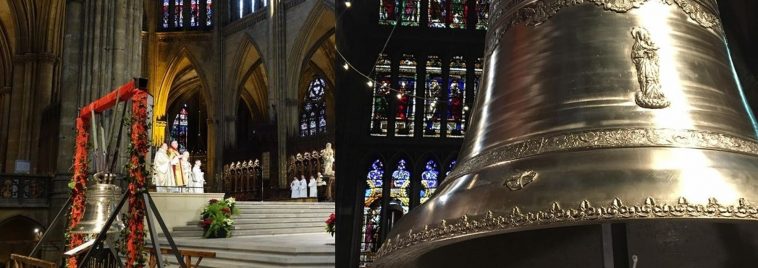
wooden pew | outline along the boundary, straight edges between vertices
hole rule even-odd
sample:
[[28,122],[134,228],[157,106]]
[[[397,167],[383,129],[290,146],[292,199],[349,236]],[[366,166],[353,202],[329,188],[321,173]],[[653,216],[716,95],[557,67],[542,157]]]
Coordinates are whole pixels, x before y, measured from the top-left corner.
[[55,268],[56,264],[48,261],[20,255],[16,254],[11,254],[11,262],[14,268]]
[[[184,261],[188,268],[194,268],[199,267],[200,262],[205,258],[215,258],[217,253],[213,252],[196,250],[179,249],[179,253],[184,259]],[[145,247],[150,253],[148,264],[148,268],[155,268],[157,265],[157,259],[154,251],[152,247]],[[161,253],[164,254],[164,258],[167,254],[174,254],[170,248],[161,248]],[[197,258],[197,260],[193,265],[192,260],[193,256]],[[173,255],[172,255],[168,258],[173,258]]]

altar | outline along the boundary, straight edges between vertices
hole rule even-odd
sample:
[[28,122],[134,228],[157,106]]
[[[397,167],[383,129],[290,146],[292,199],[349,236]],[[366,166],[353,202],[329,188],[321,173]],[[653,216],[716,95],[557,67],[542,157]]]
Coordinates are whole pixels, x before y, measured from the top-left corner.
[[[203,209],[209,202],[212,199],[222,200],[224,197],[224,193],[173,193],[155,192],[151,194],[156,207],[160,212],[162,218],[169,230],[173,230],[175,227],[186,226],[188,222],[200,222],[200,214]],[[158,229],[157,232],[162,235],[162,230]]]

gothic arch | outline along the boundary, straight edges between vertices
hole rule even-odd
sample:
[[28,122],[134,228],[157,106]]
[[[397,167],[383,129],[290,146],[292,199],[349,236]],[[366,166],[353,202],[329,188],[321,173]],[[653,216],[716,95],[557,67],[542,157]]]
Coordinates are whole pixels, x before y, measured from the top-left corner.
[[[154,121],[153,142],[157,144],[166,139],[164,136],[166,126],[156,124],[159,118],[168,120],[167,115],[168,109],[172,102],[185,93],[192,90],[198,90],[203,99],[208,103],[212,102],[209,86],[207,82],[207,77],[197,60],[186,47],[182,47],[169,64],[166,72],[161,80],[158,88],[153,89],[154,103]],[[207,109],[208,113],[208,118],[213,118],[214,113],[213,109]]]
[[[296,98],[303,89],[301,84],[303,72],[310,64],[312,58],[318,51],[323,50],[321,47],[325,43],[332,43],[331,50],[334,50],[334,45],[335,17],[334,10],[322,1],[317,1],[304,22],[304,30],[296,37],[290,50],[287,66],[288,73],[297,75],[290,75],[287,83],[285,96],[289,98]],[[333,62],[334,52],[327,56],[333,58],[324,62],[329,64],[317,64],[318,68],[326,75],[327,84],[334,85],[334,77]],[[290,114],[291,116],[288,128],[293,133],[298,133],[297,128],[299,120],[299,112]],[[303,99],[298,98],[298,103]]]
[[[268,100],[268,85],[267,74],[263,58],[256,43],[248,34],[244,34],[243,39],[232,64],[234,70],[232,74],[231,83],[234,89],[227,100],[231,101],[236,104],[238,99],[241,98],[251,112],[251,117],[257,121],[264,121],[270,119]],[[236,117],[237,109],[236,105],[230,105],[228,113]]]

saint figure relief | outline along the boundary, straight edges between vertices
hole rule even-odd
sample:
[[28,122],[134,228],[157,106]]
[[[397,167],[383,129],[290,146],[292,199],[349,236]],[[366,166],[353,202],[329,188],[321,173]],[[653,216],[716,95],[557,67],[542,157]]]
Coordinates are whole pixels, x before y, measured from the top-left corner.
[[670,101],[666,98],[661,89],[659,78],[659,60],[658,53],[659,47],[652,41],[650,33],[645,29],[641,27],[633,27],[631,33],[635,41],[632,48],[631,57],[637,71],[638,80],[640,87],[640,91],[636,93],[635,98],[636,102],[640,107],[654,109],[666,108],[670,105]]

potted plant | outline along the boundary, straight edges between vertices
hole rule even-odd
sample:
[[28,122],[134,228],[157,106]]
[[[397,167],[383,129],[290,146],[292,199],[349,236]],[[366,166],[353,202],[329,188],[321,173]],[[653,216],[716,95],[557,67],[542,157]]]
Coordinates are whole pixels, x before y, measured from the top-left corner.
[[235,206],[235,202],[234,198],[229,198],[220,201],[216,199],[211,199],[206,207],[202,210],[200,225],[203,229],[203,238],[225,238],[230,237],[235,222],[231,219],[232,215],[238,215],[239,211]]
[[332,212],[325,222],[326,224],[326,228],[325,228],[327,233],[330,233],[331,236],[334,236],[335,231],[336,219],[336,215],[333,213]]

